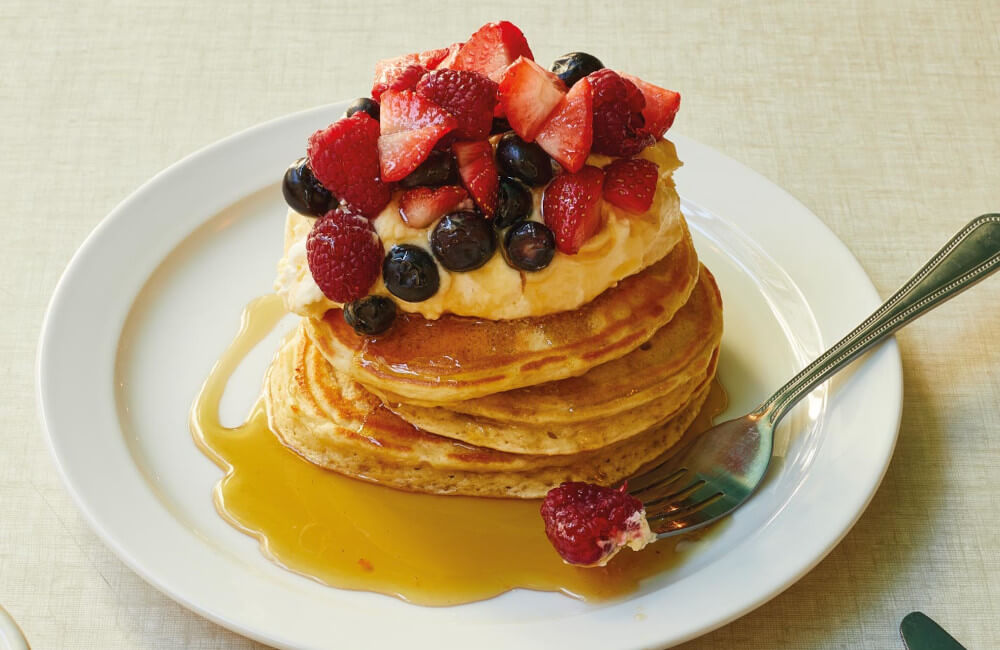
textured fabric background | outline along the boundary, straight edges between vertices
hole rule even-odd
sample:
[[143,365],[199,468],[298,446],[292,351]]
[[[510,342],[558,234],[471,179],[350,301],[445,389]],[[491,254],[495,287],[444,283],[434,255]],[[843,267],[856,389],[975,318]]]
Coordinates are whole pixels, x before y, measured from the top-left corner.
[[[364,1],[228,2],[149,0],[7,0],[0,4],[0,351],[0,602],[18,619],[36,648],[256,647],[189,612],[145,584],[113,556],[86,526],[57,477],[35,414],[34,357],[43,310],[62,269],[88,232],[125,196],[160,169],[202,146],[255,123],[322,103],[365,94],[376,58],[452,43],[488,20],[507,18],[522,26],[541,62],[577,48],[600,56],[606,63],[682,91],[685,102],[674,129],[720,149],[786,188],[819,215],[852,250],[886,296],[968,219],[1000,209],[1000,4],[996,0],[809,2],[582,2]],[[970,648],[1000,648],[1000,350],[1000,279],[993,279],[901,333],[906,395],[900,441],[884,484],[858,525],[818,567],[771,603],[684,648],[896,648],[898,620],[913,608],[928,612]]]

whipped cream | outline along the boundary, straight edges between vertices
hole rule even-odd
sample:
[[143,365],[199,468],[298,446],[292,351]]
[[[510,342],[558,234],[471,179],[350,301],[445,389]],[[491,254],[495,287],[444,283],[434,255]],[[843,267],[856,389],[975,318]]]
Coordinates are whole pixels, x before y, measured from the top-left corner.
[[[451,272],[438,264],[440,287],[435,295],[419,303],[407,302],[390,295],[380,277],[370,292],[392,298],[400,310],[435,319],[446,313],[495,320],[539,316],[578,308],[621,280],[642,270],[665,256],[683,238],[684,226],[679,201],[671,176],[680,163],[672,143],[662,140],[639,155],[658,164],[660,176],[650,211],[640,215],[632,214],[601,200],[602,228],[573,255],[556,252],[549,266],[538,272],[525,272],[508,266],[499,251],[482,267],[468,272]],[[285,252],[278,265],[275,289],[290,312],[309,317],[321,317],[327,310],[342,305],[328,299],[314,282],[308,267],[305,242],[314,220],[290,210],[286,221]],[[393,199],[372,222],[387,251],[396,244],[411,244],[430,250],[429,238],[433,228],[412,229],[400,218],[397,192]],[[535,188],[532,220],[542,222],[541,207],[542,188]],[[599,167],[605,166],[613,159],[592,153],[587,163]]]

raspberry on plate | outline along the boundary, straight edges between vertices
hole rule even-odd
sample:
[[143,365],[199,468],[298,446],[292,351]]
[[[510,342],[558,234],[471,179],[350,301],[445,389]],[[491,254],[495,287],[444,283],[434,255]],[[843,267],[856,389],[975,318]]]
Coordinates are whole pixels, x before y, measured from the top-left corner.
[[587,79],[580,79],[560,101],[542,126],[535,139],[546,152],[569,172],[579,171],[584,165],[592,147],[593,133],[593,99],[591,86]]
[[461,45],[451,61],[447,61],[447,67],[458,70],[469,70],[478,72],[496,82],[507,66],[521,56],[533,60],[533,55],[523,34],[519,28],[507,21],[500,21],[484,25],[471,36],[465,43]]
[[546,535],[564,561],[570,564],[586,566],[604,566],[621,548],[628,546],[638,551],[656,538],[650,530],[642,503],[625,492],[626,486],[614,489],[584,482],[566,482],[548,492],[541,506],[541,515],[545,523]]
[[326,297],[336,302],[347,303],[364,297],[380,275],[383,253],[383,246],[370,221],[366,218],[343,206],[326,214],[315,222],[306,241],[307,261],[312,276]]
[[584,243],[600,229],[601,223],[600,202],[605,175],[602,169],[586,165],[579,172],[560,174],[545,188],[542,199],[542,212],[545,223],[555,235],[558,250],[566,254],[576,254]]
[[374,218],[391,200],[392,185],[381,179],[378,148],[379,124],[366,113],[361,112],[349,117],[343,118],[310,136],[307,149],[310,168],[317,179],[329,190],[365,217]]
[[492,218],[495,214],[498,202],[499,175],[494,155],[493,148],[488,140],[479,141],[464,141],[456,142],[451,146],[459,168],[459,174],[463,183],[478,207],[487,218]]
[[642,113],[645,122],[644,131],[659,139],[670,128],[679,109],[681,98],[679,93],[653,85],[634,76],[623,73],[619,73],[621,77],[633,83],[643,95],[645,103]]
[[603,193],[605,200],[632,213],[640,214],[646,212],[652,205],[659,173],[659,169],[655,162],[639,158],[622,159],[615,160],[604,169],[606,175]]
[[653,137],[644,130],[645,122],[642,112],[645,107],[645,99],[639,89],[630,81],[626,80],[610,69],[602,69],[592,73],[586,77],[591,83],[593,91],[593,152],[613,156],[633,156],[654,142]]
[[520,57],[503,72],[499,82],[499,100],[507,120],[515,132],[526,142],[531,142],[566,93],[565,86],[554,73],[546,70],[529,58]]
[[396,91],[388,90],[383,95],[381,106],[381,134],[378,140],[378,151],[382,178],[388,181],[400,180],[415,170],[428,156],[438,141],[457,126],[457,120],[442,108],[412,90]]
[[469,140],[485,139],[490,134],[494,109],[497,102],[497,84],[481,74],[472,71],[441,69],[431,72],[422,78],[416,86],[416,92],[447,111],[456,118],[458,125],[453,135],[458,139]]

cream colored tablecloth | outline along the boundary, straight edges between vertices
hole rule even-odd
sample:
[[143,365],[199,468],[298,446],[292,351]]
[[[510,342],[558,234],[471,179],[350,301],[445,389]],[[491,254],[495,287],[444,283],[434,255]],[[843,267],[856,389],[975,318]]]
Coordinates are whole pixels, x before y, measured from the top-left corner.
[[[0,603],[18,619],[36,648],[251,647],[255,645],[194,615],[145,584],[99,542],[71,503],[45,447],[35,412],[34,357],[43,310],[66,262],[90,230],[123,198],[156,172],[194,150],[255,123],[319,104],[366,93],[374,59],[458,41],[484,22],[505,17],[522,26],[541,62],[573,49],[595,53],[607,64],[684,92],[684,105],[674,130],[709,144],[757,170],[802,200],[849,245],[885,296],[893,290],[948,237],[974,215],[1000,209],[1000,4],[997,0],[809,2],[537,2],[439,2],[298,0],[294,3],[100,0],[0,2],[0,368],[3,386],[0,415]],[[915,608],[927,612],[971,648],[1000,648],[1000,304],[1000,279],[993,279],[901,333],[906,395],[900,441],[884,484],[854,530],[816,569],[772,602],[684,648],[897,648],[899,618]]]

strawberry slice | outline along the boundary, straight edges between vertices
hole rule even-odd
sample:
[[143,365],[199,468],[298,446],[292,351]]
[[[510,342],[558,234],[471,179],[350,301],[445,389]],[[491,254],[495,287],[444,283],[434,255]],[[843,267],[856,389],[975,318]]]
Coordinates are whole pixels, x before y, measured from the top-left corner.
[[644,97],[645,103],[642,113],[645,122],[644,131],[659,139],[670,128],[679,109],[681,98],[679,93],[653,85],[634,76],[619,72],[620,76],[632,82],[640,91]]
[[498,201],[499,173],[495,162],[493,149],[488,139],[479,141],[462,141],[456,142],[451,146],[459,168],[459,174],[463,183],[468,190],[476,204],[487,218],[492,218],[496,210]]
[[464,42],[455,42],[446,49],[446,55],[433,69],[452,69],[458,53],[464,44]]
[[377,145],[379,138],[379,123],[363,111],[348,118],[344,118],[315,133],[309,139],[307,149],[310,169],[323,186],[367,218],[375,218],[391,199],[392,185],[380,178],[379,155]]
[[540,146],[569,172],[577,172],[582,168],[590,152],[593,138],[593,98],[591,84],[584,78],[577,82],[561,100],[542,126],[535,139]]
[[376,101],[380,100],[382,94],[387,90],[404,90],[413,88],[423,75],[429,70],[436,68],[449,53],[448,49],[436,49],[418,53],[413,53],[377,61],[371,94]]
[[601,169],[587,165],[578,172],[558,175],[544,190],[542,201],[542,211],[545,223],[554,233],[558,250],[566,254],[576,254],[587,240],[601,228],[600,202],[605,173]]
[[447,111],[456,118],[458,125],[454,133],[455,139],[472,140],[486,139],[489,135],[492,125],[493,110],[496,103],[497,84],[477,72],[461,70],[441,69],[430,72],[417,84],[416,92]]
[[619,158],[603,169],[606,173],[603,191],[605,200],[632,213],[641,214],[649,210],[653,201],[660,168],[654,162],[639,158]]
[[436,188],[426,187],[418,187],[403,192],[400,198],[399,205],[400,214],[404,222],[414,228],[425,228],[441,217],[451,212],[468,199],[468,193],[462,187],[454,186],[445,186]]
[[502,21],[485,24],[471,36],[460,48],[448,67],[458,70],[470,70],[479,73],[497,82],[505,68],[520,56],[533,60],[533,55],[523,34],[519,28],[507,21]]
[[505,70],[499,82],[499,100],[507,119],[514,131],[526,142],[533,141],[538,131],[566,93],[565,86],[554,73],[544,69],[532,60],[521,57]]
[[457,120],[443,109],[411,90],[397,91],[388,90],[383,95],[380,109],[381,135],[378,139],[378,150],[382,180],[395,181],[404,178],[425,160],[438,141],[457,126]]

